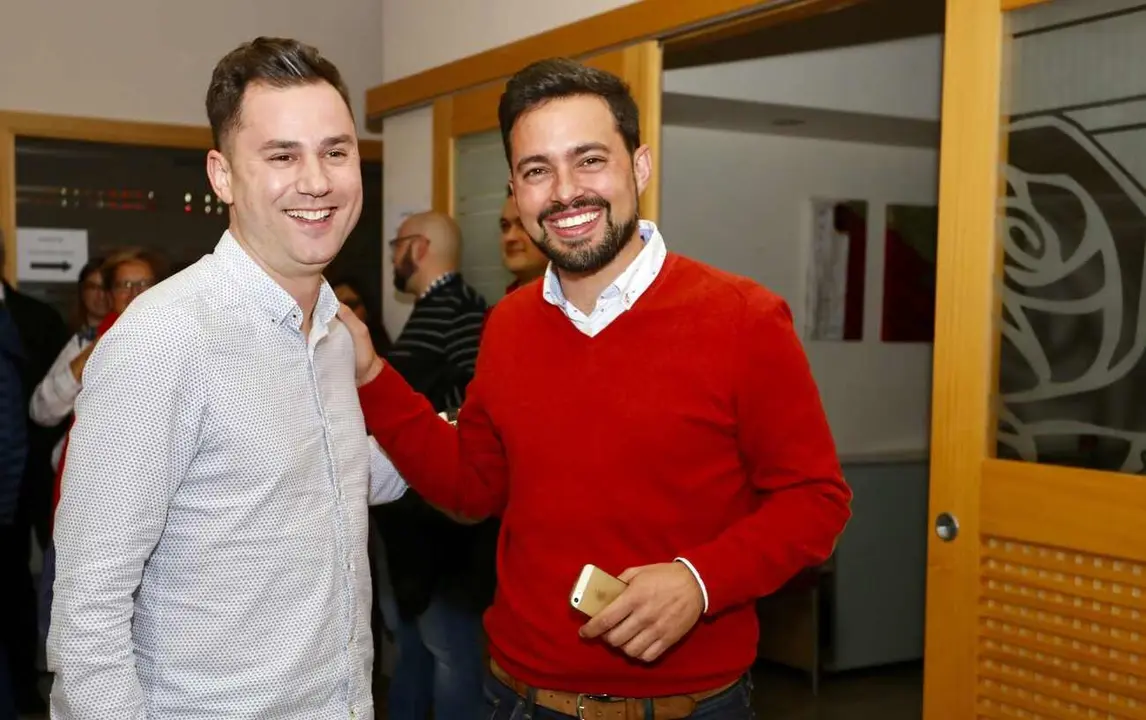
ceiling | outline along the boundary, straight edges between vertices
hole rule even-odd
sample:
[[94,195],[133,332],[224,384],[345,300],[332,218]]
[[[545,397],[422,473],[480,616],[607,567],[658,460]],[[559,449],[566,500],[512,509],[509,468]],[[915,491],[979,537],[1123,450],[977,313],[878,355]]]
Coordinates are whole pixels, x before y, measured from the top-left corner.
[[699,35],[665,42],[664,68],[668,70],[880,42],[944,32],[945,2],[941,0],[867,0],[844,8],[808,19],[784,24],[761,27],[750,21]]

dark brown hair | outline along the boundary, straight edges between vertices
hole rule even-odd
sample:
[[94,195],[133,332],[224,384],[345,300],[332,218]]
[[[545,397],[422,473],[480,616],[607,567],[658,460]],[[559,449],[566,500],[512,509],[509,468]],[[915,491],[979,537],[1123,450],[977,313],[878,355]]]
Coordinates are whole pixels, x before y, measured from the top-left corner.
[[84,303],[84,286],[87,278],[93,274],[97,276],[101,286],[106,291],[106,286],[102,272],[102,265],[104,260],[101,256],[89,259],[81,269],[77,281],[77,304],[72,322],[74,329],[81,329],[86,325],[88,318],[87,308]]
[[241,123],[241,110],[244,93],[250,84],[261,83],[277,89],[323,82],[335,87],[350,110],[349,93],[337,67],[323,56],[313,47],[293,39],[266,37],[259,37],[240,46],[223,57],[214,69],[206,97],[206,107],[216,149],[222,149],[222,141]]
[[513,164],[509,138],[514,125],[522,114],[552,99],[586,95],[597,96],[606,101],[616,122],[616,126],[630,155],[640,146],[639,111],[627,85],[616,75],[564,58],[553,58],[533,63],[515,74],[507,83],[499,103],[498,114],[507,162]]

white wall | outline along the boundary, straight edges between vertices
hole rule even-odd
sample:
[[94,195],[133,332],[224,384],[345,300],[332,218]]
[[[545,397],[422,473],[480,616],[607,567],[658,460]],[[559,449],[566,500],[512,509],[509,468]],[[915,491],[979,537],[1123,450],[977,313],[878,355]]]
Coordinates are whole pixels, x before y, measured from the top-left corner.
[[[540,2],[533,0],[466,0],[381,0],[382,20],[382,81],[387,82],[629,4],[624,0],[582,0],[576,3]],[[392,232],[402,211],[429,208],[432,191],[432,112],[423,108],[385,120],[384,225]],[[396,338],[412,307],[407,300],[396,295],[389,270],[390,255],[388,245],[384,250],[384,321],[391,336]]]
[[[430,209],[432,202],[433,113],[431,108],[426,107],[385,119],[385,136],[383,174],[383,223],[386,239],[395,237],[401,214]],[[387,243],[383,246],[382,281],[383,321],[391,338],[397,338],[412,309],[412,296],[399,293],[394,289],[391,261],[391,246]]]
[[942,36],[932,35],[922,37],[707,66],[672,70],[665,73],[663,87],[666,92],[744,100],[755,102],[874,114],[924,120],[939,119],[941,88]]
[[324,4],[299,0],[207,0],[180,3],[168,0],[103,0],[96,2],[65,0],[0,0],[0,109],[7,110],[198,125],[207,125],[203,100],[213,66],[228,50],[258,35],[292,36],[315,45],[340,68],[350,89],[357,119],[363,129],[365,91],[379,81],[382,67],[382,8],[379,0],[332,0]]
[[575,3],[527,0],[381,0],[383,33],[383,80],[388,82],[632,3],[633,0],[581,0]]
[[878,341],[883,277],[883,203],[934,204],[937,197],[937,152],[930,150],[665,126],[662,147],[662,229],[670,249],[758,281],[784,297],[793,309],[797,328],[802,328],[804,309],[804,245],[810,237],[810,200],[816,197],[868,200],[869,210],[864,340],[860,342],[806,342],[806,349],[842,456],[922,451],[928,447],[931,358],[930,344],[886,344]]

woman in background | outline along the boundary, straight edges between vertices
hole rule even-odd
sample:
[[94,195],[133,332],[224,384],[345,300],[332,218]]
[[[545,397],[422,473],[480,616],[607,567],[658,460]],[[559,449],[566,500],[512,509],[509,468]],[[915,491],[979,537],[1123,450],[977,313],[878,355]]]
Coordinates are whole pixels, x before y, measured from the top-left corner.
[[[108,311],[108,297],[103,276],[101,272],[102,258],[89,260],[79,274],[76,317],[74,322],[76,333],[60,352],[47,374],[33,392],[30,405],[30,415],[33,421],[44,427],[55,427],[71,414],[81,386],[80,379],[83,366],[94,345],[96,329]],[[58,469],[62,438],[51,455],[53,470]]]
[[[94,273],[104,291],[104,301],[98,322],[93,326],[90,312],[82,333],[88,336],[82,343],[77,339],[66,346],[41,384],[36,388],[31,405],[32,419],[39,424],[53,426],[71,415],[78,395],[82,387],[82,372],[86,362],[98,341],[135,297],[158,282],[163,264],[159,256],[139,248],[128,248],[113,253],[91,272],[86,265],[80,281]],[[40,638],[46,641],[49,627],[55,569],[54,545],[45,549],[40,588]],[[58,504],[67,449],[68,434],[65,434],[53,453],[55,481],[52,503],[53,518]],[[81,296],[86,291],[81,283]],[[81,297],[81,304],[88,299]]]

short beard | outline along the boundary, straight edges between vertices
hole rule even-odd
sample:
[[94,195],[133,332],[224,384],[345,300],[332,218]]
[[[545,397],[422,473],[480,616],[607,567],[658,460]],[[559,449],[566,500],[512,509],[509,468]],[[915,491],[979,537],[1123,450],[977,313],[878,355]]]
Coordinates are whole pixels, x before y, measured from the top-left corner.
[[411,277],[415,274],[416,270],[412,257],[408,254],[398,264],[394,269],[393,273],[394,285],[399,292],[407,292],[407,288]]
[[[577,200],[567,206],[554,205],[546,209],[538,218],[541,236],[533,242],[557,269],[573,274],[592,274],[609,265],[633,239],[639,227],[639,210],[634,211],[633,216],[620,225],[614,221],[610,202],[598,197]],[[566,248],[549,236],[543,221],[551,215],[572,209],[591,208],[602,208],[605,212],[606,228],[602,242],[595,246],[586,241],[572,248]]]

